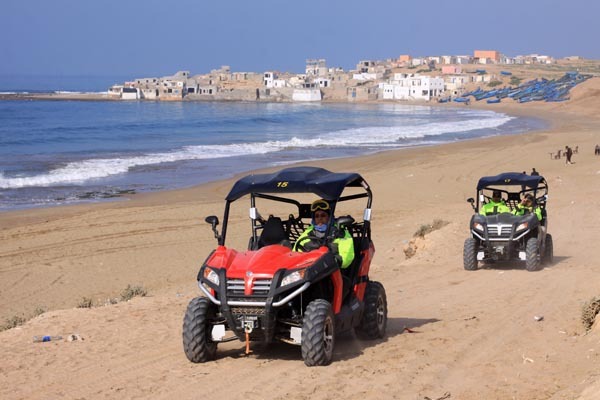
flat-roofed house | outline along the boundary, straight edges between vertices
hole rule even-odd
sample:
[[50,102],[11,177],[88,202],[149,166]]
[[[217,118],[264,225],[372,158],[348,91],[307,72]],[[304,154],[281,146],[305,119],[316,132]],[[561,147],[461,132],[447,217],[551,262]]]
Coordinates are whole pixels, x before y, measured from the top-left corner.
[[458,96],[461,92],[462,93],[467,84],[471,82],[471,76],[467,75],[459,74],[457,75],[449,75],[444,77],[445,87],[445,91],[449,93],[454,96]]
[[440,97],[444,90],[444,79],[437,77],[433,77],[421,75],[410,75],[399,73],[395,73],[393,81],[379,85],[383,92],[381,96],[385,99],[402,100],[423,100],[428,101],[435,97]]
[[263,82],[265,87],[269,88],[273,88],[274,86],[274,82],[278,77],[276,73],[271,71],[265,71],[263,77]]
[[365,72],[360,72],[362,73],[357,73],[353,74],[352,79],[360,81],[371,81],[376,80],[382,77],[382,74]]
[[160,78],[159,83],[159,99],[164,101],[177,100],[181,100],[185,96],[186,88],[186,84],[189,77],[189,71],[179,71],[174,75],[170,77],[166,77]]
[[376,61],[370,60],[362,60],[357,64],[356,69],[357,73],[367,73],[372,72],[372,68],[373,68],[377,65]]
[[449,74],[461,74],[462,72],[462,67],[458,65],[445,65],[443,66],[442,67],[442,74],[446,75]]
[[457,64],[470,64],[472,63],[472,59],[470,56],[462,55],[457,55],[456,57],[455,55],[456,63]]
[[474,50],[474,58],[476,63],[484,64],[499,63],[501,56],[500,52],[495,50]]
[[112,99],[120,99],[123,87],[123,85],[115,84],[110,87],[107,92],[108,97]]
[[331,80],[327,78],[320,77],[315,80],[320,88],[327,88],[331,86]]
[[121,99],[124,100],[138,100],[140,97],[138,88],[129,86],[125,86],[122,88]]
[[379,95],[379,90],[378,86],[366,84],[364,85],[348,87],[346,92],[347,94],[347,101],[353,102],[370,101],[377,100]]
[[159,79],[155,77],[149,78],[137,78],[134,84],[139,90],[140,99],[149,100],[156,100],[159,95]]
[[310,83],[306,82],[300,87],[294,89],[292,95],[292,100],[300,102],[307,102],[322,101],[322,95],[317,83]]
[[326,59],[307,59],[306,62],[305,72],[307,76],[322,77],[327,76],[328,70],[326,64]]

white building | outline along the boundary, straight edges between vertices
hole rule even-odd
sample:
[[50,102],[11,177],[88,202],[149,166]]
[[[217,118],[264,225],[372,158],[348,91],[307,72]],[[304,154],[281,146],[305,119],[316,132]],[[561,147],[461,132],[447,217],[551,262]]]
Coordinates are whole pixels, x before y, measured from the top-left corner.
[[449,75],[444,78],[445,82],[445,90],[455,96],[462,92],[466,85],[471,82],[471,77],[468,75],[464,75],[461,74],[457,75]]
[[122,88],[121,99],[124,100],[137,100],[140,98],[139,94],[139,90],[138,88],[130,87],[124,87]]
[[305,72],[307,76],[314,76],[319,77],[327,75],[328,70],[326,66],[326,59],[306,59],[306,65]]
[[326,88],[331,86],[331,80],[327,78],[318,78],[316,81],[319,87],[322,88]]
[[432,98],[441,96],[444,90],[444,80],[438,77],[434,77],[417,75],[410,75],[398,73],[394,75],[394,80],[388,83],[381,84],[380,88],[383,94],[383,99],[398,100],[423,100],[428,101]]
[[362,72],[364,73],[357,73],[353,74],[352,79],[360,81],[365,81],[376,80],[380,78],[382,74]]
[[322,97],[321,92],[316,83],[305,83],[302,88],[295,88],[292,94],[292,101],[307,102],[321,101]]
[[447,55],[443,55],[445,56],[441,56],[443,64],[456,64],[456,58],[455,56]]
[[274,86],[274,80],[278,79],[277,78],[276,74],[274,72],[268,71],[266,72],[265,72],[263,76],[263,80],[264,86],[266,86],[268,88],[273,88]]

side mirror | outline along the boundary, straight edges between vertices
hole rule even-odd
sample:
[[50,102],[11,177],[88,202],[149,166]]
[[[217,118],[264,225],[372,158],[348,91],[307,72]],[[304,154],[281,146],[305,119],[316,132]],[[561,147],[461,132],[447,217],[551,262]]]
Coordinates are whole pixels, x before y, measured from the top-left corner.
[[470,203],[474,211],[476,212],[478,211],[475,206],[475,202],[474,198],[469,198],[468,197],[467,202]]
[[217,216],[211,215],[213,216],[207,216],[205,219],[205,221],[213,226],[213,230],[219,223],[219,220]]
[[213,231],[216,239],[220,239],[219,238],[218,230],[216,228],[219,223],[219,220],[217,216],[212,215],[205,218],[205,222],[211,224],[212,228]]

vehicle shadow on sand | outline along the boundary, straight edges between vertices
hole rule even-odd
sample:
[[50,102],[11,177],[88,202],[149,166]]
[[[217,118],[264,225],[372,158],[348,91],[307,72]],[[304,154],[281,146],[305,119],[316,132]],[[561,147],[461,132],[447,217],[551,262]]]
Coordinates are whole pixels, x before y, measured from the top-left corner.
[[[521,270],[526,271],[526,266],[524,261],[495,261],[484,263],[479,265],[478,269],[487,270],[496,270],[500,271],[517,270]],[[552,263],[545,262],[541,264],[539,268],[536,272],[555,267],[563,261],[568,260],[571,256],[554,256]]]
[[[427,319],[409,318],[388,318],[386,333],[385,337],[381,339],[369,340],[359,340],[352,331],[339,334],[336,337],[333,362],[344,360],[349,360],[361,356],[365,349],[383,344],[391,338],[404,333],[420,333],[419,328],[427,324],[440,321],[439,319],[431,318]],[[253,342],[251,344],[251,355],[246,355],[244,351],[245,349],[242,343],[238,342],[240,345],[239,349],[218,350],[218,358],[243,358],[248,357],[260,360],[285,360],[292,361],[296,360],[302,362],[301,350],[300,346],[286,344],[279,342],[275,342],[268,344]]]

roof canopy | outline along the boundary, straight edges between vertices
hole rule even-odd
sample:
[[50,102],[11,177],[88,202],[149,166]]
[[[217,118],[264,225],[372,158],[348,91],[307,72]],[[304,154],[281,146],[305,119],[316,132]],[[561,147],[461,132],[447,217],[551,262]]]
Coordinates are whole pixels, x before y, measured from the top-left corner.
[[548,187],[545,179],[541,176],[534,176],[521,173],[509,172],[511,173],[504,173],[494,176],[483,177],[478,181],[477,190],[480,190],[490,186],[499,185],[519,185],[528,187],[532,189],[536,189],[540,186]]
[[229,201],[234,201],[245,195],[252,193],[271,193],[275,194],[292,193],[313,193],[326,200],[337,200],[342,193],[345,187],[364,187],[367,191],[369,186],[359,174],[355,173],[334,173],[322,168],[310,167],[295,167],[284,169],[272,174],[255,174],[249,175],[237,181],[225,199]]

